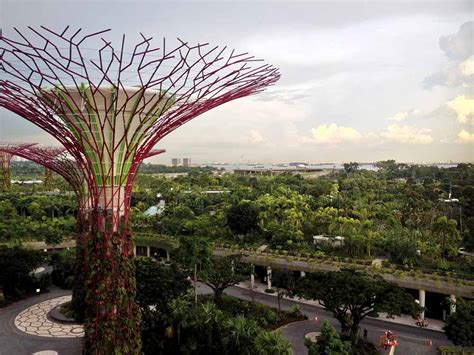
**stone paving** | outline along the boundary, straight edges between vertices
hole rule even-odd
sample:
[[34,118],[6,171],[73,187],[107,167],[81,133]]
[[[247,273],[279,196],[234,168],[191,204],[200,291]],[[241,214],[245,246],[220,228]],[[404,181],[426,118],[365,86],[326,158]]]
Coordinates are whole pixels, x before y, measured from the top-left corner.
[[15,326],[21,331],[29,334],[43,337],[62,338],[78,338],[84,336],[84,331],[82,325],[76,324],[66,324],[54,322],[47,317],[48,313],[55,307],[71,300],[71,296],[69,295],[64,296],[51,299],[38,303],[27,308],[17,315],[14,321]]

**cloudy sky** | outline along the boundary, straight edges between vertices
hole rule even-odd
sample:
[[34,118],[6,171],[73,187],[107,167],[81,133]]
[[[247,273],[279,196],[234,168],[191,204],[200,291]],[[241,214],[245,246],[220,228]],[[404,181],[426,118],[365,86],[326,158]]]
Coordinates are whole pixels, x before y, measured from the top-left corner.
[[[256,96],[233,101],[206,113],[180,128],[162,140],[158,147],[167,149],[167,154],[154,160],[168,164],[172,157],[190,157],[195,162],[273,162],[296,161],[321,162],[374,161],[393,158],[399,161],[416,162],[474,161],[474,0],[399,1],[216,1],[212,2],[190,1],[42,1],[2,0],[1,19],[4,33],[8,34],[12,27],[47,25],[58,30],[68,25],[89,31],[112,28],[111,39],[118,41],[123,33],[134,35],[142,32],[157,39],[179,37],[190,42],[208,42],[249,52],[281,69],[282,78],[275,86]],[[49,144],[54,142],[49,136],[17,116],[0,108],[0,141],[33,141]]]

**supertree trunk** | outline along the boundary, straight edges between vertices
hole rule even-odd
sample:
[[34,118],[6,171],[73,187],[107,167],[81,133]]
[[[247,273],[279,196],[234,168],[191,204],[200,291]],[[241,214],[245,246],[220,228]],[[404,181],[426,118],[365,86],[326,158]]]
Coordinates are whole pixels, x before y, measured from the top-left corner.
[[[93,354],[114,354],[118,353],[131,354],[139,354],[141,347],[141,334],[140,330],[141,318],[140,311],[135,301],[136,288],[135,281],[135,271],[133,259],[133,243],[132,238],[125,224],[120,229],[115,231],[111,229],[101,230],[94,227],[91,232],[92,236],[86,240],[89,244],[86,250],[90,250],[92,257],[88,259],[88,273],[90,279],[86,280],[86,301],[87,307],[85,323],[85,352]],[[108,225],[115,223],[110,216],[101,216],[95,213],[92,217],[96,222],[91,224],[95,226],[100,225],[104,222]]]
[[1,184],[0,189],[3,191],[9,191],[11,188],[11,175],[10,164],[13,157],[18,150],[22,150],[35,145],[36,144],[20,143],[9,143],[7,144],[2,144],[1,148],[2,147],[7,149],[3,150],[0,150],[0,160],[2,172],[1,173]]
[[51,188],[52,184],[52,175],[53,171],[51,169],[47,168],[45,168],[44,175],[43,185],[45,190],[47,190]]
[[10,161],[5,160],[7,159],[2,159],[1,163],[2,163],[2,181],[1,187],[2,191],[9,191],[11,188],[11,180],[10,165]]

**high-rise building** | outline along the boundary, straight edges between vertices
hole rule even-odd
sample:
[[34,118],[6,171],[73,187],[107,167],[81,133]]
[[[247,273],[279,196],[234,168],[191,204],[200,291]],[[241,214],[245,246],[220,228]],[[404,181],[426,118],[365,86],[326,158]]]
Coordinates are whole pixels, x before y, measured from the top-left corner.
[[191,158],[183,158],[183,166],[185,167],[189,167],[191,164]]
[[179,166],[181,162],[181,159],[179,158],[172,158],[172,166],[175,167]]

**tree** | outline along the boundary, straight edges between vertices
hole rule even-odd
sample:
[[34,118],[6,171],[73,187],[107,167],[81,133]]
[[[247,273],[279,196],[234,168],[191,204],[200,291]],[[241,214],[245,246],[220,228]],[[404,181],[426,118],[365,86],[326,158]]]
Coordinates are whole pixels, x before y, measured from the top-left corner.
[[281,331],[270,332],[263,331],[258,334],[255,343],[256,354],[266,355],[270,354],[281,355],[292,355],[293,353],[291,345],[284,337]]
[[441,245],[441,252],[443,257],[451,256],[452,257],[457,255],[459,244],[461,240],[460,234],[457,228],[457,224],[456,220],[452,219],[448,220],[447,216],[442,216],[437,219],[433,226],[433,236],[437,244]]
[[31,273],[36,269],[41,266],[44,260],[43,255],[40,251],[33,250],[29,250],[19,246],[11,248],[1,245],[0,246],[0,288],[3,288],[4,297],[8,301],[17,299],[34,292],[34,279]]
[[387,312],[389,316],[396,315],[403,313],[417,314],[420,310],[413,297],[400,287],[385,281],[378,275],[371,275],[351,270],[343,270],[339,272],[318,273],[310,274],[300,280],[297,285],[294,293],[307,299],[316,300],[340,322],[343,333],[350,335],[353,339],[357,339],[360,322],[367,316],[379,312]]
[[351,173],[356,172],[359,168],[359,164],[356,162],[352,162],[348,163],[344,163],[343,166],[344,170],[348,173]]
[[308,354],[311,355],[330,354],[345,355],[349,355],[351,352],[351,342],[341,340],[340,336],[336,331],[334,327],[330,325],[327,321],[323,321],[320,328],[320,336],[317,337],[317,343],[313,342],[308,339],[305,340],[305,344],[308,349]]
[[459,345],[463,347],[469,347],[474,346],[474,302],[457,298],[456,305],[456,312],[450,315],[447,320],[446,324],[444,328],[447,336],[455,345]]
[[254,354],[254,350],[255,338],[260,330],[256,322],[241,315],[228,319],[225,325],[226,328],[229,329],[228,334],[224,339],[225,348],[229,349],[229,354],[244,355],[249,355]]
[[250,268],[244,264],[239,262],[241,256],[235,255],[231,255],[217,258],[211,258],[210,261],[200,273],[200,279],[213,290],[216,303],[221,303],[223,291],[227,288],[245,280],[250,276]]
[[288,270],[274,270],[271,277],[272,283],[277,289],[278,310],[281,312],[281,301],[284,296],[288,296],[292,297],[295,284],[295,280],[293,276],[293,272]]
[[194,297],[195,303],[197,303],[197,282],[198,268],[202,269],[208,264],[211,257],[211,251],[207,242],[201,238],[197,237],[182,237],[180,240],[180,246],[176,252],[175,256],[178,261],[185,269],[189,270],[193,269]]
[[140,307],[143,314],[150,311],[150,305],[155,311],[159,311],[166,313],[167,308],[171,301],[185,294],[190,287],[190,283],[186,278],[186,274],[174,264],[168,265],[164,265],[151,258],[136,257],[135,261],[137,290],[136,301]]
[[244,201],[237,204],[232,205],[227,212],[227,224],[233,233],[244,235],[247,234],[258,229],[258,210],[250,201]]

